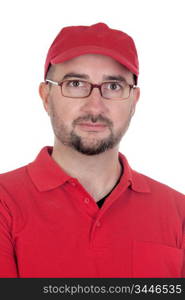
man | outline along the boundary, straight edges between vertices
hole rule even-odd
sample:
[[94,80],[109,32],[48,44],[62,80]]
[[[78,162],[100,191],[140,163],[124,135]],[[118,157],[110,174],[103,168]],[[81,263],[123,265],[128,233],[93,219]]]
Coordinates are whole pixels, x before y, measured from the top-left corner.
[[44,147],[32,163],[13,171],[0,175],[0,277],[185,277],[184,261],[185,235],[184,229],[185,213],[185,196],[169,187],[131,169],[124,155],[119,152],[119,144],[135,111],[136,104],[139,98],[139,87],[137,87],[137,79],[139,74],[137,53],[133,39],[123,32],[110,28],[106,24],[100,23],[90,26],[73,26],[62,29],[49,49],[45,66],[45,81],[40,84],[39,91],[45,109],[51,120],[55,138],[53,147]]

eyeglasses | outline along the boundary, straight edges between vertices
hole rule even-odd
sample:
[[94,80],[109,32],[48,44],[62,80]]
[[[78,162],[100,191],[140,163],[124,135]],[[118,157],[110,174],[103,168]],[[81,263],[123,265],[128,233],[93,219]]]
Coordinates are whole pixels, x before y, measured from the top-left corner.
[[53,81],[48,79],[46,79],[46,83],[50,83],[57,86],[60,86],[61,88],[62,95],[65,97],[74,98],[85,98],[89,97],[91,93],[94,88],[98,88],[102,97],[109,100],[124,100],[129,98],[131,90],[137,86],[129,84],[125,81],[114,81],[104,82],[99,85],[97,84],[93,84],[89,82],[81,80],[73,79],[68,80],[64,80],[60,82]]

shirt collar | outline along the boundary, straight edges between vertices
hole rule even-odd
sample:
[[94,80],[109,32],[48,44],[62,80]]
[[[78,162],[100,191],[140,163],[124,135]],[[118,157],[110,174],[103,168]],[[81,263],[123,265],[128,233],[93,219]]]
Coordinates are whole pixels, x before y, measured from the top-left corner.
[[[36,187],[40,191],[47,191],[58,187],[62,185],[66,182],[73,178],[65,172],[63,170],[54,160],[51,156],[52,151],[53,147],[45,146],[40,152],[34,161],[30,163],[27,167],[28,173],[32,181]],[[142,192],[146,193],[150,192],[149,186],[144,176],[141,174],[131,169],[126,158],[123,154],[119,152],[119,159],[123,166],[123,174],[120,180],[121,184],[128,183],[129,181],[131,189],[137,192]]]
[[62,185],[71,178],[70,176],[65,173],[62,169],[54,160],[51,156],[52,151],[53,147],[47,146],[40,151],[40,152],[34,161],[27,166],[28,172],[34,184],[40,192],[41,191],[45,191],[53,189],[61,185]]
[[147,181],[146,176],[137,172],[131,168],[126,158],[123,154],[119,152],[119,158],[122,164],[123,168],[123,173],[122,180],[121,178],[122,183],[128,181],[126,182],[130,182],[130,188],[135,191],[137,192],[146,193],[150,193],[151,191],[150,187]]

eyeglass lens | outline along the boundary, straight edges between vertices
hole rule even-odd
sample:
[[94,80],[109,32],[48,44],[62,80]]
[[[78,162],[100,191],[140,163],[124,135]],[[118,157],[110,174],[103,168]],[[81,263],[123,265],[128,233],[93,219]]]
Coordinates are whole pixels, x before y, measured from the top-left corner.
[[[62,82],[61,86],[63,95],[67,97],[78,98],[88,97],[93,89],[93,85],[90,83],[86,81],[76,80],[67,80],[63,82]],[[105,82],[100,85],[102,97],[103,97],[107,99],[115,99],[120,98],[124,99],[129,97],[130,89],[129,85],[124,82],[116,82],[112,81],[114,82]]]

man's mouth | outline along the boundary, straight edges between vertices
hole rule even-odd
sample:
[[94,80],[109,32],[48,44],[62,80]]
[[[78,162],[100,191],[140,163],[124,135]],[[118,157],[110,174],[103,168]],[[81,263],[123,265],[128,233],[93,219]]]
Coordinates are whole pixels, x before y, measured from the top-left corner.
[[82,122],[77,124],[82,130],[89,131],[101,131],[106,130],[104,129],[108,126],[106,124],[100,123],[85,122]]

